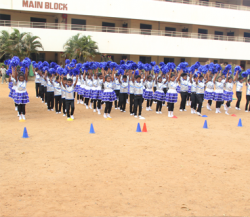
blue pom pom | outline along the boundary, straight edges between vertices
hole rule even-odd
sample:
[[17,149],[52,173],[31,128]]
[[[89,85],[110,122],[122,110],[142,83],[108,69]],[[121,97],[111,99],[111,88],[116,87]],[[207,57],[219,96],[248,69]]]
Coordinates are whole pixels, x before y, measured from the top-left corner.
[[69,65],[70,68],[74,68],[75,67],[75,63],[73,62],[72,61]]
[[44,68],[45,66],[49,67],[49,63],[46,61],[45,60],[42,64]]
[[157,64],[155,63],[157,62],[153,61],[149,64],[153,67]]
[[154,68],[154,72],[155,74],[159,74],[160,70],[159,66],[157,64]]
[[119,75],[124,75],[124,70],[123,69],[119,69],[118,72]]
[[72,61],[70,62],[72,62],[76,65],[77,64],[77,60],[76,59],[72,59]]
[[138,66],[136,63],[132,63],[131,65],[131,69],[134,70],[135,70],[139,67]]
[[135,72],[135,76],[138,76],[139,74],[139,70],[136,70]]
[[[8,59],[4,61],[4,65],[10,65],[10,59]],[[7,72],[6,71],[6,73],[7,73]]]
[[66,65],[70,64],[70,60],[68,59],[66,59],[65,62]]
[[15,56],[11,59],[10,64],[12,67],[17,67],[19,65],[20,61],[19,57]]
[[144,64],[140,62],[138,62],[138,69],[141,70],[145,69],[144,66]]
[[125,64],[125,61],[124,60],[120,60],[120,65]]
[[22,64],[22,67],[27,68],[29,68],[30,65],[28,61],[24,59],[21,64]]
[[145,72],[146,71],[151,71],[152,69],[152,65],[147,63],[144,65]]
[[50,68],[49,71],[50,74],[55,74],[56,72],[57,71],[53,68]]
[[110,65],[110,69],[112,69],[112,70],[117,67],[117,63],[115,62],[111,62]]
[[160,62],[159,64],[162,68],[165,64],[164,62]]
[[242,72],[241,76],[244,78],[248,77],[248,72],[246,71],[244,72]]
[[[240,66],[236,66],[234,69],[234,72],[237,72],[238,70],[238,74],[240,74],[242,70]],[[231,65],[230,64],[230,66],[231,66]],[[231,68],[230,67],[230,69],[231,69]]]
[[50,70],[49,69],[49,67],[47,66],[45,66],[42,68],[43,72]]
[[250,74],[250,69],[247,69],[246,71],[248,74],[249,76]]
[[185,69],[188,65],[188,63],[186,62],[182,62],[177,66],[181,69]]
[[57,65],[56,64],[55,62],[51,62],[50,64],[50,68],[53,68]]

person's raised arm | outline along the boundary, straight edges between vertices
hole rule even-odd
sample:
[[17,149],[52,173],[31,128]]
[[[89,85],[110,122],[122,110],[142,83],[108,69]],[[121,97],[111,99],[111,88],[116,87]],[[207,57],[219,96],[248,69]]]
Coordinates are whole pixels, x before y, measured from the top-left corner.
[[28,80],[28,68],[25,68],[25,79],[27,83]]
[[76,80],[74,84],[74,87],[77,85],[78,77],[80,75],[76,75]]
[[237,78],[238,80],[238,71],[237,69],[236,74],[234,78],[234,83],[236,80]]
[[16,67],[14,67],[16,68],[12,67],[12,74],[15,80],[17,81],[17,76]]
[[176,80],[177,82],[181,80],[180,79],[181,75],[183,71],[182,68],[179,72],[178,76]]
[[214,75],[213,82],[214,84],[215,82],[215,81],[219,72],[218,72]]
[[229,73],[227,73],[226,78],[226,79],[225,83],[229,82],[228,81],[229,76],[228,78]]
[[122,83],[121,78],[121,74],[120,74],[118,79],[119,83]]
[[170,82],[172,71],[172,69],[170,69],[168,78],[168,82]]
[[114,71],[116,70],[113,70],[111,74],[111,80],[113,83],[114,79]]

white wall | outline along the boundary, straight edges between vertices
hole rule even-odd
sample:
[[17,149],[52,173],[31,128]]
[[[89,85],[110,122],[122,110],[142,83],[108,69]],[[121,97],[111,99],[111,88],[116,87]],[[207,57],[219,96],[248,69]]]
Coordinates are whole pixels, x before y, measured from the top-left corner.
[[[187,38],[170,37],[133,34],[105,33],[107,32],[85,32],[66,30],[61,30],[26,28],[17,28],[22,32],[29,32],[40,37],[45,51],[50,51],[63,52],[63,46],[68,39],[75,34],[80,33],[87,35],[91,35],[93,40],[97,42],[101,53],[118,54],[143,55],[152,56],[156,56],[189,57],[209,58],[218,59],[247,60],[249,60],[250,43],[240,42],[235,42],[214,40],[210,40]],[[10,32],[12,31],[12,27],[0,27],[0,31],[4,29]]]
[[[156,21],[202,25],[209,26],[217,26],[231,28],[250,29],[250,11],[235,10],[219,8],[201,6],[175,3],[171,3],[163,1],[143,0],[60,0],[59,2],[63,3],[67,4],[67,11],[51,9],[45,9],[44,6],[45,1],[40,1],[44,3],[42,9],[22,7],[23,0],[0,0],[0,8],[5,9],[46,12],[49,13],[72,14],[96,16],[110,17]],[[49,0],[53,4],[59,1],[57,0]]]

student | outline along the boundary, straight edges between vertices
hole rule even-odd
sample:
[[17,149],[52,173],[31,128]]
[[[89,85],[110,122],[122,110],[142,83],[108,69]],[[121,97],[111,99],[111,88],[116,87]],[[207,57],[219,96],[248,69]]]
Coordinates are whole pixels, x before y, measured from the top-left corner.
[[187,100],[186,105],[187,106],[191,106],[191,89],[192,85],[190,81],[190,77],[192,76],[187,76],[188,86],[188,90],[187,97],[186,102]]
[[[80,100],[81,96],[80,94],[81,88],[80,90],[81,83],[81,79],[78,79],[75,89],[75,93],[77,93],[77,104],[79,104],[81,99]],[[74,80],[73,81],[74,83]]]
[[197,99],[196,95],[197,87],[198,78],[195,74],[194,76],[191,72],[190,76],[191,90],[191,114],[196,114],[197,103]]
[[45,100],[45,86],[46,82],[45,77],[45,72],[41,72],[39,73],[40,77],[41,85],[40,84],[39,91],[40,97],[42,101],[43,104]]
[[156,81],[156,90],[154,94],[154,99],[157,100],[156,111],[157,114],[162,114],[161,109],[162,111],[162,103],[165,102],[166,98],[166,96],[163,90],[164,86],[164,83],[165,83],[166,83],[166,79],[165,81],[163,84],[162,79],[162,77],[158,77],[158,79]]
[[102,98],[103,90],[103,77],[102,73],[98,73],[98,77],[97,81],[98,80],[97,95],[97,107],[98,115],[101,115],[101,111],[100,113],[101,107]]
[[65,100],[66,94],[66,90],[65,86],[67,83],[67,78],[63,76],[61,76],[62,81],[60,87],[61,85],[61,99],[63,110],[63,116],[66,116],[66,98]]
[[135,90],[134,85],[134,83],[132,79],[132,75],[130,78],[129,85],[129,90],[130,98],[129,96],[130,100],[130,114],[131,116],[134,115],[134,88]]
[[198,78],[196,84],[196,102],[198,103],[197,114],[197,115],[202,116],[201,113],[202,106],[204,98],[204,87],[205,85],[203,79],[204,79],[203,75],[199,74],[198,73]]
[[188,93],[188,84],[187,75],[186,73],[182,73],[181,77],[177,78],[177,82],[180,82],[180,92],[181,98],[180,109],[181,113],[182,111],[186,111],[185,106],[186,106],[186,102]]
[[79,92],[80,98],[80,104],[84,104],[84,99],[85,85],[85,81],[84,77],[85,71],[80,75],[79,81],[80,80],[81,83],[79,89],[78,94]]
[[243,78],[241,77],[238,78],[238,71],[237,71],[235,76],[237,80],[236,85],[236,95],[237,99],[236,108],[234,109],[238,110],[242,110],[240,108],[240,104],[242,96],[243,80]]
[[126,109],[126,104],[128,93],[128,89],[129,81],[127,79],[127,75],[123,75],[122,78],[122,80],[119,79],[120,83],[120,92],[119,97],[120,111],[123,112],[127,112],[125,111]]
[[[65,88],[65,99],[67,114],[67,120],[71,120],[72,118],[74,121],[74,115],[73,117],[74,111],[74,89],[77,83],[78,78],[78,74],[76,77],[76,80],[74,84],[73,83],[73,79],[69,78],[68,80],[67,78],[67,84],[63,84],[63,85]],[[70,109],[71,111],[71,116],[70,113]]]
[[84,77],[85,79],[85,87],[84,94],[86,109],[90,108],[91,110],[92,108],[91,103],[91,101],[89,105],[89,99],[90,101],[92,87],[93,83],[92,78],[92,73],[90,72],[88,73],[86,73]]
[[53,82],[54,88],[54,94],[55,104],[55,108],[56,114],[62,113],[61,112],[62,99],[61,96],[62,96],[60,77],[58,76],[56,76],[56,80]]
[[217,75],[216,73],[213,79],[213,83],[215,84],[214,97],[214,101],[216,101],[216,112],[214,113],[221,113],[220,108],[223,102],[223,94],[224,84],[222,82],[222,78],[223,77],[219,76],[216,82],[216,77],[217,77],[219,72],[217,72]]
[[[15,93],[16,87],[16,81],[12,74],[10,72],[9,75],[9,88],[10,90],[9,97],[13,99],[14,100]],[[14,102],[15,107],[15,111],[18,111],[18,105]],[[19,117],[19,112],[18,115]]]
[[168,85],[169,89],[166,95],[166,102],[168,102],[168,117],[173,117],[174,103],[176,103],[178,99],[177,87],[179,86],[177,82],[176,83],[177,79],[179,80],[182,72],[182,70],[181,69],[176,80],[176,78],[174,74],[172,74],[172,70],[171,69],[169,73]]
[[14,102],[18,105],[19,119],[19,120],[24,119],[22,120],[26,120],[25,115],[26,114],[25,107],[28,102],[29,104],[29,97],[26,88],[27,83],[28,79],[28,68],[25,68],[25,74],[21,73],[17,74],[16,68],[12,68],[12,74],[17,82],[15,94],[14,98]]
[[45,74],[45,79],[47,83],[47,105],[48,111],[53,111],[54,105],[54,88],[52,78],[52,76],[49,72],[47,77],[47,71]]
[[213,83],[211,74],[208,72],[207,71],[207,75],[206,78],[207,76],[206,86],[206,90],[204,95],[204,99],[207,100],[208,100],[207,107],[207,109],[211,111],[212,109],[211,110],[212,101],[214,97],[213,95],[214,87],[214,83]]
[[[226,77],[225,84],[225,91],[224,89],[223,98],[225,102],[226,100],[225,110],[225,114],[229,115],[228,110],[230,106],[231,100],[232,102],[233,93],[233,89],[234,83],[232,77],[229,77],[229,76],[228,72]],[[236,77],[235,78],[236,80]]]
[[246,89],[247,87],[246,94],[246,101],[245,112],[250,112],[250,104],[248,109],[247,109],[250,99],[250,80],[249,78],[246,84]]
[[92,86],[90,97],[92,102],[93,100],[93,112],[96,112],[97,104],[97,99],[98,93],[97,89],[98,85],[97,74],[95,73],[93,78],[92,85]]
[[[167,92],[167,87],[168,81],[167,83],[168,80],[166,74],[162,74],[162,77],[163,89],[165,96]],[[163,105],[165,105],[165,101],[164,99]]]
[[118,73],[115,74],[114,85],[114,90],[116,94],[117,100],[115,100],[115,109],[119,109],[120,107],[120,100],[117,105],[117,101],[119,100],[120,90],[120,77]]
[[[142,108],[142,104],[143,88],[146,76],[143,81],[142,79],[141,81],[141,77],[140,73],[139,75],[135,77],[135,73],[134,72],[132,79],[134,83],[134,116],[136,119],[139,115],[139,119],[145,119],[145,118],[141,116]],[[137,110],[139,106],[139,110],[138,115],[137,117]]]
[[[104,76],[103,74],[103,80],[104,90],[102,96],[102,101],[106,103],[105,104],[104,118],[111,118],[110,114],[112,109],[112,102],[116,100],[117,100],[116,95],[113,89],[114,71],[113,69],[112,72],[111,77],[110,75]],[[102,68],[102,73],[104,73],[104,71]]]
[[[153,97],[156,102],[156,99],[155,99],[153,94],[156,92],[157,87],[157,81],[154,82],[154,79],[152,79],[152,76],[147,74],[146,72],[145,77],[146,78],[145,85],[145,90],[143,94],[143,98],[148,101],[147,102],[146,111],[152,111],[151,107],[153,102]],[[156,88],[153,93],[153,85],[156,85],[155,88]],[[157,78],[157,75],[156,76]]]
[[33,71],[35,75],[35,84],[36,94],[36,98],[40,97],[40,93],[39,92],[41,84],[41,80],[40,79],[41,77],[39,73],[38,72],[38,68],[36,68],[34,69],[33,67]]

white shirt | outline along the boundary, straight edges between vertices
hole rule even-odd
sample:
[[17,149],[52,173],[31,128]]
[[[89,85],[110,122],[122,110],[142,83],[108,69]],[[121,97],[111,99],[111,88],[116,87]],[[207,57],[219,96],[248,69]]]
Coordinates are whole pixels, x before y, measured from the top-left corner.
[[51,81],[48,79],[47,82],[47,92],[54,92],[54,87]]
[[156,89],[158,92],[163,92],[164,84],[162,83],[157,82]]
[[17,85],[16,90],[17,93],[22,93],[26,92],[26,87],[27,83],[24,79],[24,81],[20,82],[22,81],[17,81]]
[[102,90],[103,79],[99,79],[98,77],[98,85],[97,90]]
[[242,83],[238,81],[237,80],[236,87],[236,92],[242,92],[243,84],[244,83]]
[[206,85],[206,91],[209,92],[213,92],[214,88],[214,83],[212,81],[208,81]]
[[134,82],[131,80],[130,79],[129,86],[130,86],[129,91],[130,94],[134,94],[134,88],[135,90],[134,86]]
[[173,81],[175,82],[171,81],[168,83],[168,87],[169,87],[168,93],[177,93],[176,89],[178,85],[179,84],[175,81]]
[[112,82],[109,82],[105,81],[104,84],[104,92],[112,92],[113,91],[113,87],[112,89],[113,85]]
[[92,84],[92,90],[97,90],[98,84],[98,80],[97,79],[93,79]]
[[57,96],[62,95],[61,87],[60,83],[59,83],[55,81],[54,83],[53,81],[54,87],[54,96]]
[[[145,82],[146,90],[147,91],[152,91],[153,92],[152,88],[153,86],[153,81],[147,81]],[[155,85],[157,86],[156,83]]]
[[128,81],[124,82],[122,79],[120,87],[120,93],[128,93]]
[[41,83],[40,79],[41,77],[36,71],[35,73],[35,83]]
[[168,82],[165,83],[166,79],[167,78],[162,78],[163,88],[167,88],[167,86]]
[[139,82],[135,81],[134,84],[134,95],[142,95],[143,93],[143,86],[144,86],[142,81]]
[[66,85],[65,98],[67,100],[74,100],[74,86],[72,83],[72,86],[70,86]]
[[234,83],[232,81],[231,83],[227,82],[225,85],[225,91],[232,92],[233,92],[233,87]]
[[93,81],[92,80],[87,78],[85,84],[86,85],[85,88],[87,90],[91,90],[92,89]]
[[219,93],[223,93],[224,85],[222,82],[219,82],[215,81],[215,91],[213,92]]
[[180,78],[180,92],[187,92],[188,90],[188,80],[184,80],[183,78]]
[[61,82],[61,98],[64,99],[66,95],[66,90],[64,86],[63,86]]
[[6,68],[0,68],[2,76],[3,74],[3,77],[6,73]]
[[250,95],[250,86],[248,82],[246,85],[247,86],[247,90],[246,95]]
[[203,81],[198,81],[196,92],[196,94],[204,94],[204,87],[205,85]]
[[196,93],[197,87],[197,85],[195,81],[193,81],[191,85],[191,92],[192,92]]
[[114,79],[114,90],[120,90],[120,84],[119,79],[115,78]]

